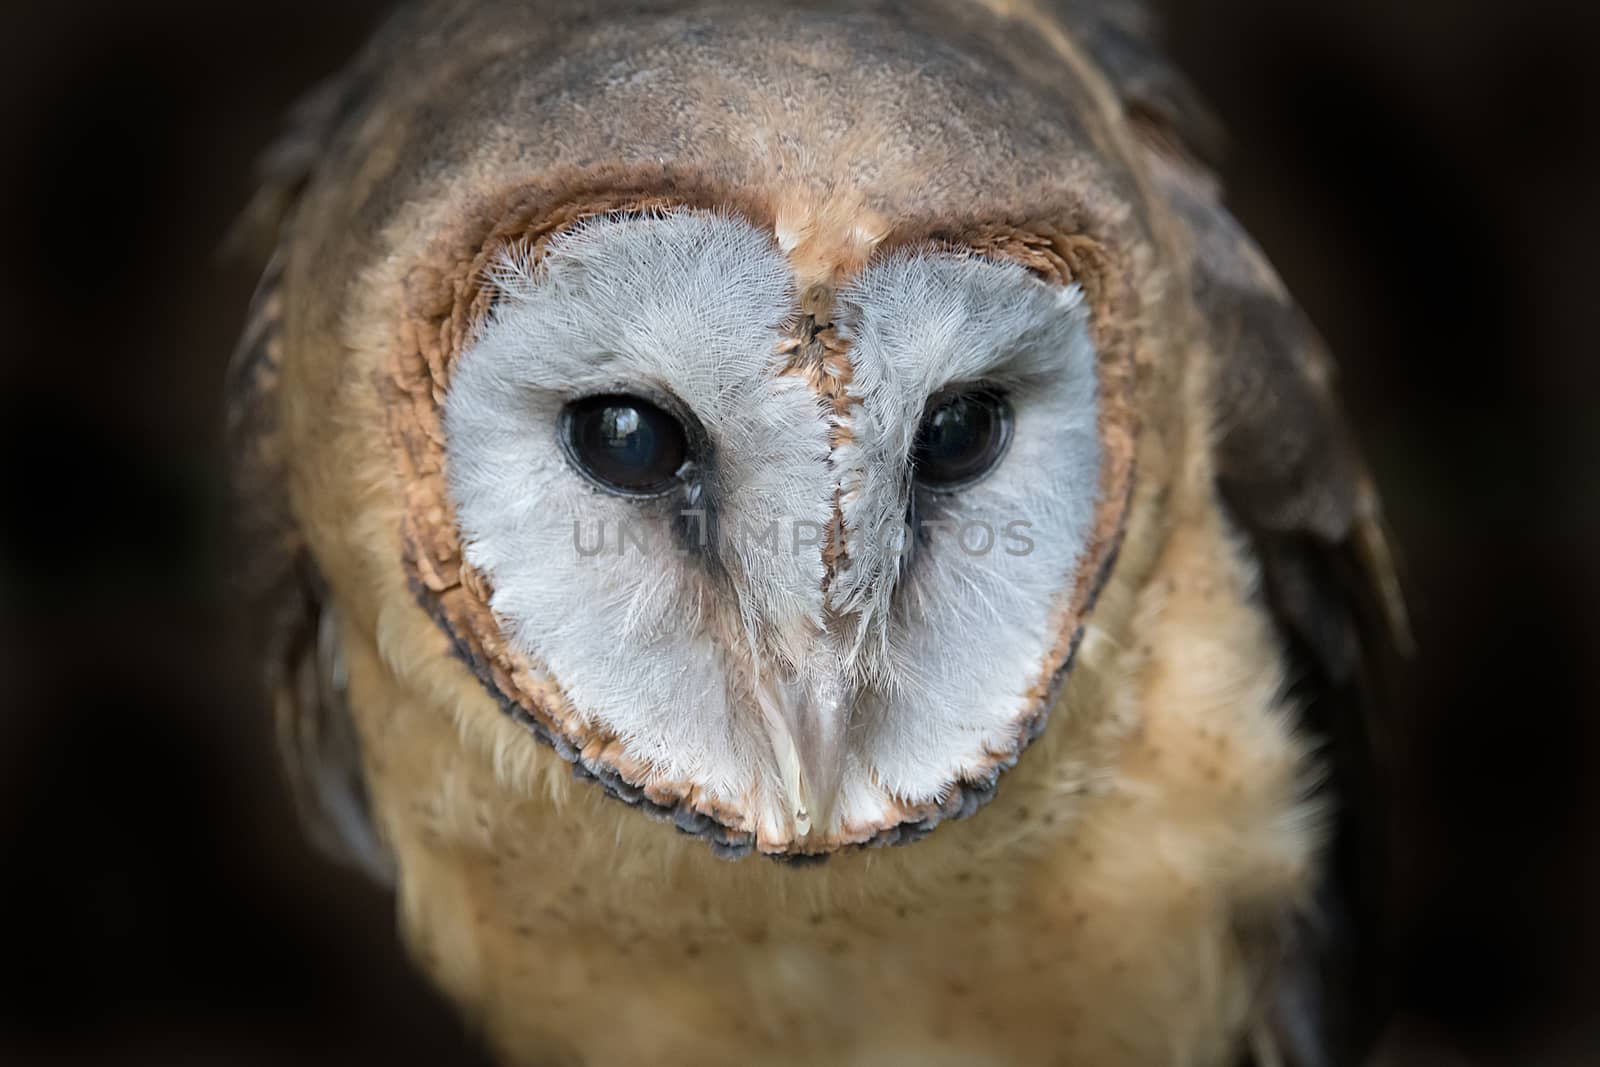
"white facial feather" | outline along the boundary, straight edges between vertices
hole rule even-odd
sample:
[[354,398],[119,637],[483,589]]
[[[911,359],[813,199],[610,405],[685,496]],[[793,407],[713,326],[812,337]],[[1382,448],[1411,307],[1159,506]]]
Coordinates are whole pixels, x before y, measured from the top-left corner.
[[[818,403],[801,381],[777,378],[779,331],[796,300],[786,263],[769,240],[744,223],[701,213],[592,222],[554,242],[536,268],[512,265],[500,273],[500,300],[479,339],[462,357],[444,407],[450,478],[469,561],[492,580],[494,610],[514,642],[550,672],[579,710],[623,738],[630,753],[671,779],[699,782],[716,797],[741,799],[771,760],[760,726],[731,707],[729,662],[744,653],[727,642],[742,631],[808,632],[820,615],[822,562],[812,554],[754,549],[727,555],[728,569],[760,578],[737,583],[739,604],[718,605],[719,587],[681,549],[672,529],[692,502],[672,498],[644,501],[608,495],[572,469],[557,441],[559,412],[573,398],[612,392],[674,396],[692,410],[716,441],[720,511],[758,527],[792,513],[822,524],[832,509]],[[717,608],[731,608],[741,624],[723,628]]]
[[[856,713],[853,751],[894,796],[919,803],[941,796],[957,778],[981,766],[989,752],[1014,750],[1014,729],[1055,641],[1060,605],[1070,592],[1095,518],[1101,461],[1093,342],[1080,290],[1048,287],[1017,266],[944,253],[910,251],[873,265],[841,296],[860,402],[854,422],[857,485],[844,504],[852,565],[829,590],[838,605],[851,605],[868,620],[862,666],[871,679]],[[998,467],[982,481],[950,494],[912,487],[909,454],[927,399],[951,385],[989,384],[1005,396],[1015,416],[1011,445]],[[905,526],[914,492],[918,542],[904,577],[896,583],[899,554],[883,550]]]
[[[504,264],[494,314],[460,361],[444,407],[450,484],[469,561],[491,580],[494,610],[511,641],[549,673],[583,714],[623,738],[629,753],[669,780],[689,783],[746,813],[747,828],[785,839],[784,774],[759,697],[818,691],[848,676],[855,701],[834,825],[890,825],[893,802],[938,799],[993,752],[1013,751],[1028,689],[1038,683],[1093,523],[1100,465],[1093,344],[1079,292],[1048,287],[1018,267],[930,250],[898,253],[872,265],[839,296],[838,315],[854,368],[848,442],[829,454],[829,410],[800,376],[782,375],[779,345],[798,311],[794,277],[775,239],[734,218],[688,211],[594,220],[553,241],[538,265]],[[675,493],[652,501],[607,494],[573,469],[557,440],[561,409],[574,398],[627,392],[690,410],[712,442],[705,501]],[[948,495],[913,487],[909,457],[929,397],[950,385],[983,382],[1004,393],[1015,414],[1014,439],[1002,463],[982,482]],[[836,491],[844,514],[848,565],[826,583],[817,533],[830,522]],[[712,515],[713,555],[684,547],[679,511],[701,505]],[[916,535],[905,526],[914,493],[916,518],[953,524]]]

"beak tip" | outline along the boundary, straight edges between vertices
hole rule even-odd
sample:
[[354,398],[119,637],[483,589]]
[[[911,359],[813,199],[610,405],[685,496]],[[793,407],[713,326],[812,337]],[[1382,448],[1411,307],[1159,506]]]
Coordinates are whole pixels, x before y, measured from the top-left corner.
[[778,766],[790,832],[795,842],[812,842],[829,834],[834,818],[843,763],[843,740],[854,701],[829,693],[820,698],[806,687],[770,684],[757,692]]

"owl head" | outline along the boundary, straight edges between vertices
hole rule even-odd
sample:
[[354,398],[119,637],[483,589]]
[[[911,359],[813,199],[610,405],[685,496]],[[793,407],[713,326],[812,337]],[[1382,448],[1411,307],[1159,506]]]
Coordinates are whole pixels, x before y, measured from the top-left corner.
[[[308,194],[290,273],[339,281],[301,287],[306,339],[287,356],[308,413],[302,436],[336,469],[381,436],[382,521],[398,518],[404,583],[374,577],[391,565],[392,526],[363,536],[307,521],[320,559],[363,553],[345,600],[403,584],[496,702],[600,789],[707,840],[721,853],[814,857],[849,846],[906,842],[981,805],[1046,722],[1120,537],[1132,478],[1137,220],[1115,155],[1085,155],[1068,185],[1056,170],[1082,139],[1057,102],[898,29],[905,50],[866,47],[836,20],[815,19],[786,36],[760,20],[722,19],[625,36],[597,27],[561,61],[583,69],[488,71],[431,108],[422,89],[396,82],[381,105],[424,118],[386,123],[383,113],[344,120],[356,133]],[[321,499],[349,492],[335,470]],[[370,161],[411,160],[396,173]]]

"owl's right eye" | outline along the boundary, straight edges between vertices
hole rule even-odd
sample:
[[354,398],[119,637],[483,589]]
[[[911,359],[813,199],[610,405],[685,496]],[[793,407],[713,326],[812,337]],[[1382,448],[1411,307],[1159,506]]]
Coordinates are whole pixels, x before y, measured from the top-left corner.
[[561,414],[560,437],[569,461],[583,474],[599,486],[614,493],[633,496],[655,496],[670,490],[677,482],[689,456],[688,434],[680,421],[656,405],[638,397],[618,394],[587,397],[568,404]]

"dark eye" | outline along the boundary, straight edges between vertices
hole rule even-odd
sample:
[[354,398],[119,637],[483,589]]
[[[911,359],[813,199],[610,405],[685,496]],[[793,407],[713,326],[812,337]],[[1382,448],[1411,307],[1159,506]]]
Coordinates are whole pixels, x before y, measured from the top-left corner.
[[603,395],[576,400],[564,409],[561,427],[562,442],[571,462],[584,474],[604,488],[628,495],[657,495],[673,486],[688,454],[688,438],[683,424],[658,406],[637,397],[622,395]]
[[913,468],[916,479],[927,488],[952,491],[978,481],[998,464],[1010,442],[1012,417],[1010,407],[1000,395],[984,388],[942,393],[931,402],[919,428],[913,455]]

